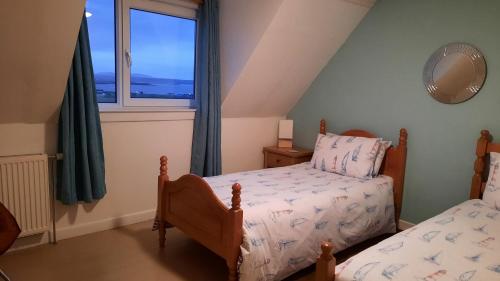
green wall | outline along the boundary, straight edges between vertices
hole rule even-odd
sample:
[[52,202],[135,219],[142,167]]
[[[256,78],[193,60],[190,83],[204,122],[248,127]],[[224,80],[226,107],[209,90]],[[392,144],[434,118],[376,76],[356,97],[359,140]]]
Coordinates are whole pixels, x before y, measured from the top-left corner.
[[[475,143],[481,129],[486,128],[500,138],[500,1],[474,0],[379,0],[337,53],[322,71],[299,102],[288,115],[295,121],[295,143],[305,147],[312,147],[319,128],[319,118],[326,118],[328,131],[339,132],[351,128],[367,129],[387,139],[397,141],[399,128],[406,127],[409,133],[407,165],[402,219],[417,223],[467,199],[473,170]],[[422,73],[425,62],[432,53],[444,44],[458,41],[468,42],[478,47],[485,54],[488,70],[488,77],[482,90],[473,98],[465,103],[454,105],[441,104],[427,94],[422,81]]]

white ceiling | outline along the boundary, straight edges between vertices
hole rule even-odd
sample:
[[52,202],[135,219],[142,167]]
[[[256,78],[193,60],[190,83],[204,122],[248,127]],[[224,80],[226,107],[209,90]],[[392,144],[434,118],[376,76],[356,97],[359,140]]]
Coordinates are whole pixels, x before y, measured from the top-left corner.
[[84,0],[46,0],[42,1],[2,1],[0,9],[0,32],[1,36],[0,53],[0,80],[2,87],[0,94],[0,123],[43,123],[57,115],[65,89],[69,68],[74,51],[76,39],[83,14]]
[[247,14],[248,0],[222,0],[221,9],[221,57],[223,84],[222,89],[223,102],[222,111],[223,117],[248,117],[285,116],[304,93],[321,70],[339,49],[373,4],[373,0],[297,0],[275,1],[271,4],[266,1],[254,1],[251,14]]

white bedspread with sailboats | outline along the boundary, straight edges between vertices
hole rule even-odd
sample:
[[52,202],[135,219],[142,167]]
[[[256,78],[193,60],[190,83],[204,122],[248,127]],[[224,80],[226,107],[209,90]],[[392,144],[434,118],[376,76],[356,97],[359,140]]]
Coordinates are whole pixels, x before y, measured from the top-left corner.
[[240,281],[250,281],[280,280],[293,273],[314,263],[320,251],[318,246],[321,241],[331,240],[340,250],[380,234],[395,232],[392,178],[383,175],[372,179],[359,179],[313,169],[309,163],[285,167],[230,174],[221,176],[205,178],[221,201],[230,207],[231,195],[231,184],[238,182],[242,185],[241,204],[244,220],[244,240],[241,247],[242,255],[240,267]]
[[488,207],[481,199],[467,201],[448,210],[443,213],[394,236],[362,252],[336,267],[336,281],[372,281],[381,280],[404,281],[414,280],[433,281],[487,281],[500,280],[500,211]]

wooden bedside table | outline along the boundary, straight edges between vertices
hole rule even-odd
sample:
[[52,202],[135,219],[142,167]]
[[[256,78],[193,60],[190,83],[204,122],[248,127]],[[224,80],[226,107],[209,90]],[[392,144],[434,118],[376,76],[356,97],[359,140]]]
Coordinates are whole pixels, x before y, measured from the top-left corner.
[[[280,167],[302,163],[310,160],[313,154],[313,150],[295,147],[291,148],[279,148],[275,146],[272,146],[263,148],[264,158],[264,168]],[[290,150],[295,150],[298,152],[290,152]]]

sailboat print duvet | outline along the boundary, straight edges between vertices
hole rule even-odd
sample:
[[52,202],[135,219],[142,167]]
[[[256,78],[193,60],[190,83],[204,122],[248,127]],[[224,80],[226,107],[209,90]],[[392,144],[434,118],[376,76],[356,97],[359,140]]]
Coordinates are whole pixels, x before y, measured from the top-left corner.
[[292,166],[238,173],[205,178],[221,201],[230,207],[231,201],[231,185],[237,182],[242,186],[243,231],[244,235],[241,247],[241,263],[239,267],[240,281],[255,281],[280,280],[301,269],[313,264],[320,253],[319,245],[321,241],[331,240],[338,251],[380,234],[395,232],[392,178],[383,175],[372,179],[361,179],[344,176],[311,168],[309,162]]
[[496,210],[489,207],[482,200],[477,199],[467,201],[448,210],[439,215],[419,224],[384,241],[362,252],[336,267],[336,281],[376,281],[381,280],[404,281],[412,280],[433,281],[493,281],[500,280],[500,210]]

